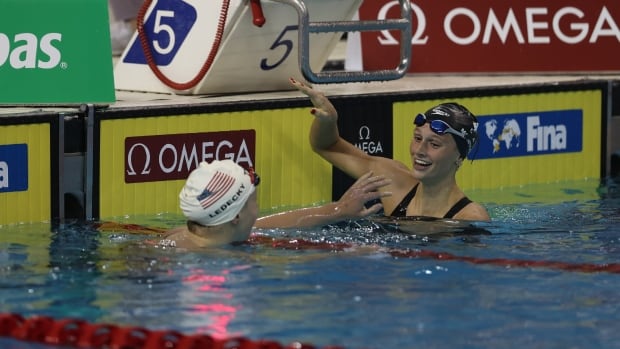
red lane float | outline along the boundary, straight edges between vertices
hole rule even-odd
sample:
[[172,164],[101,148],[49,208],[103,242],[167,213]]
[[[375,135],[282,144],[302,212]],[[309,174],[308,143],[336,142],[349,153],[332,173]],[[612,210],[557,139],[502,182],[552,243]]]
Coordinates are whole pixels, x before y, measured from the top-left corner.
[[[542,268],[555,269],[574,272],[593,273],[599,272],[614,273],[620,273],[620,263],[593,264],[589,263],[572,263],[547,260],[525,260],[501,258],[482,258],[467,256],[461,256],[445,252],[438,252],[429,250],[415,249],[385,249],[384,251],[393,257],[404,258],[428,258],[438,260],[450,260],[466,262],[472,264],[501,266],[507,268],[513,267],[530,268]],[[252,236],[248,242],[255,244],[271,245],[273,248],[292,249],[318,249],[338,251],[343,251],[348,248],[355,248],[355,245],[344,243],[314,242],[301,239],[288,240],[280,239],[279,240],[261,236]],[[384,250],[377,246],[377,251]]]
[[[217,339],[205,334],[185,335],[176,331],[152,331],[145,328],[133,326],[120,326],[108,324],[93,324],[77,319],[55,319],[45,316],[34,316],[25,318],[18,314],[5,313],[0,315],[0,337],[10,337],[18,340],[51,345],[57,345],[70,348],[113,349],[317,349],[313,345],[296,342],[285,346],[275,341],[263,340],[253,340],[242,337],[223,339]],[[323,349],[345,349],[341,347],[329,346]]]
[[[548,260],[525,260],[501,258],[481,258],[469,256],[461,256],[445,252],[438,252],[430,250],[416,249],[401,249],[376,247],[377,251],[383,251],[394,257],[403,258],[427,258],[439,260],[451,260],[483,265],[492,265],[504,267],[539,268],[555,269],[574,272],[593,273],[599,272],[612,273],[620,273],[620,263],[593,264],[589,263],[572,263]],[[291,249],[296,250],[311,249],[341,251],[358,247],[371,247],[346,243],[318,242],[301,239],[278,239],[261,235],[252,235],[248,240],[248,244],[271,246],[272,248]],[[149,234],[159,234],[166,231],[162,228],[153,228],[132,224],[125,224],[113,222],[105,222],[97,225],[98,231],[125,231]]]

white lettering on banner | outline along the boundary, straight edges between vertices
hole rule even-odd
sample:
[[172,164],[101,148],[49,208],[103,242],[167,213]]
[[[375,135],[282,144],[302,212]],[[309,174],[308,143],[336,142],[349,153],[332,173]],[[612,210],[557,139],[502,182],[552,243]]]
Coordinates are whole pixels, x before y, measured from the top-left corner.
[[567,148],[567,130],[566,125],[561,124],[555,125],[540,125],[540,118],[537,116],[531,116],[527,118],[527,152],[554,150],[562,150]]
[[[158,161],[160,169],[165,173],[170,173],[174,171],[176,167],[177,164],[181,165],[178,161],[178,154],[176,150],[173,145],[169,144],[165,144],[161,149],[159,153],[159,161]],[[172,160],[172,165],[167,167],[163,162],[163,158],[166,152],[166,150],[171,150],[172,157],[173,161]],[[186,152],[185,144],[182,149],[182,153]]]
[[[512,33],[519,44],[550,44],[554,38],[566,44],[577,44],[587,40],[592,44],[605,37],[614,38],[620,43],[620,27],[606,6],[603,6],[598,13],[594,24],[581,20],[587,16],[581,9],[571,6],[559,8],[555,13],[549,13],[549,9],[544,7],[528,7],[523,10],[524,19],[525,23],[520,23],[512,7],[503,12],[490,7],[485,18],[480,14],[468,8],[462,7],[455,8],[449,11],[443,21],[443,30],[448,39],[459,45],[468,45],[480,40],[484,44],[489,44],[496,35],[504,45]],[[425,33],[427,26],[427,19],[423,9],[412,3],[412,11],[415,18],[411,45],[425,45],[430,37]],[[394,46],[399,45],[398,40],[386,30],[379,33],[378,40],[382,46]],[[458,19],[466,19],[472,26],[471,32],[457,34],[453,29],[453,22]],[[390,1],[381,7],[377,15],[377,20],[385,20],[389,11],[394,7],[399,5],[398,1]],[[560,24],[567,21],[569,30],[563,29]],[[589,14],[592,18],[593,9],[588,9]]]
[[545,44],[550,42],[549,36],[536,36],[536,29],[544,30],[548,29],[548,23],[544,22],[539,22],[534,19],[538,15],[547,15],[547,8],[526,8],[526,23],[528,42],[534,44]]
[[363,125],[365,126],[360,127],[359,132],[359,138],[360,142],[356,143],[355,146],[367,153],[372,155],[373,154],[383,153],[383,149],[382,145],[380,141],[370,141],[370,127]]
[[[606,7],[603,7],[593,31],[593,34],[588,42],[592,43],[596,43],[600,35],[601,36],[615,36],[619,43],[620,41],[620,29],[614,19],[611,15]],[[607,25],[609,29],[603,29]]]
[[[159,152],[159,168],[165,173],[171,173],[174,171],[181,172],[184,170],[189,170],[198,166],[199,162],[196,144],[192,144],[192,147],[188,150],[185,143],[180,151],[181,155],[179,161],[179,154],[176,148],[171,144],[165,144]],[[223,156],[217,158],[220,160],[229,159],[235,161],[235,157],[237,163],[244,162],[252,163],[245,139],[242,143],[239,150],[236,154],[231,152],[225,152],[235,146],[231,142],[226,140],[218,143],[215,151],[211,152],[209,148],[211,148],[215,145],[213,141],[202,142],[202,156],[201,161],[211,162],[216,154],[222,154]],[[167,153],[172,156],[172,160],[169,164],[164,163],[164,158]]]
[[554,31],[560,40],[568,44],[576,44],[584,40],[588,33],[588,23],[571,23],[570,29],[574,31],[578,34],[572,37],[562,32],[560,28],[560,22],[563,17],[568,15],[572,15],[580,19],[584,17],[584,13],[579,9],[572,7],[567,7],[562,9],[557,12],[556,16],[554,16],[552,26]]
[[[417,26],[412,34],[411,45],[425,45],[428,41],[428,37],[425,33],[426,29],[426,17],[423,10],[418,5],[411,3],[411,9],[413,14],[416,19]],[[382,30],[378,39],[381,44],[386,46],[393,45],[399,45],[398,40],[387,30]],[[377,16],[378,21],[387,19],[387,13],[395,6],[400,6],[399,1],[391,1],[382,6]]]
[[4,161],[0,161],[0,189],[3,188],[8,188],[9,186],[9,168],[8,164]]
[[[58,33],[49,33],[44,35],[40,40],[33,33],[24,33],[16,34],[13,41],[15,46],[11,48],[11,42],[6,34],[0,33],[0,67],[4,65],[8,60],[11,67],[15,69],[32,69],[36,68],[45,69],[51,69],[59,65],[61,61],[61,53],[58,48],[54,46],[54,42],[60,42],[62,39],[62,34]],[[36,59],[40,57],[39,48],[41,53],[47,56],[47,59]]]
[[128,152],[127,157],[127,161],[129,170],[127,171],[128,175],[137,175],[134,169],[133,158],[134,158],[133,154],[136,148],[139,147],[144,150],[145,156],[145,160],[143,168],[140,174],[142,175],[146,175],[150,173],[150,158],[151,156],[150,151],[146,145],[142,143],[137,143],[132,146]]
[[167,174],[175,172],[179,173],[190,170],[197,167],[201,161],[210,162],[215,159],[219,160],[230,159],[238,163],[247,163],[249,167],[254,167],[246,140],[243,139],[236,153],[229,150],[234,149],[234,144],[228,140],[224,140],[217,143],[210,141],[198,143],[184,144],[179,148],[172,144],[168,143],[164,144],[160,149],[149,149],[149,147],[142,143],[133,144],[127,153],[127,165],[128,169],[127,174],[131,176],[137,175],[134,160],[134,153],[139,149],[144,152],[145,158],[140,174],[145,176],[151,172],[151,151],[157,152],[157,165],[160,171]]
[[[481,29],[481,25],[475,12],[465,8],[458,8],[449,12],[444,21],[444,31],[447,35],[450,40],[458,44],[463,45],[467,45],[472,43],[476,41],[479,36]],[[451,28],[451,24],[454,18],[461,15],[468,17],[471,21],[473,25],[473,29],[471,34],[466,37],[459,37],[453,32]]]
[[[527,41],[524,36],[513,9],[509,9],[503,24],[501,23],[492,7],[487,17],[482,38],[482,44],[489,44],[495,31],[502,43],[506,42],[511,31],[519,44],[548,44],[552,41],[550,36],[541,34],[548,31],[549,23],[544,20],[548,14],[548,8],[526,8],[525,10]],[[478,41],[482,28],[480,17],[474,11],[464,8],[457,8],[450,11],[444,21],[444,30],[449,39],[458,45],[468,45]],[[560,23],[565,19],[574,16],[582,19],[585,15],[580,9],[573,7],[566,7],[557,11],[553,16],[551,23],[552,32],[561,41],[568,44],[576,44],[584,41],[589,32],[590,24],[582,22],[570,22],[570,29],[578,33],[574,36],[570,36],[561,30]],[[620,29],[606,7],[603,7],[593,28],[589,43],[596,43],[599,38],[607,36],[614,37],[620,42]],[[469,35],[461,37],[457,36],[452,29],[452,23],[458,16],[463,16],[472,23],[473,28]]]
[[522,33],[520,29],[514,12],[510,9],[506,17],[504,24],[502,25],[492,9],[489,13],[489,15],[483,36],[483,43],[487,45],[490,41],[491,35],[493,31],[497,32],[501,42],[505,44],[507,40],[511,30],[514,32],[516,38],[519,43],[524,43],[525,41]]
[[[198,164],[197,146],[192,147],[191,151],[187,151],[184,143],[181,153],[181,158],[178,164],[178,171],[186,170],[190,170],[194,164]],[[205,154],[204,147],[204,143],[214,143],[212,142],[203,142],[203,154]],[[160,164],[162,161],[161,159],[162,157],[160,152]]]

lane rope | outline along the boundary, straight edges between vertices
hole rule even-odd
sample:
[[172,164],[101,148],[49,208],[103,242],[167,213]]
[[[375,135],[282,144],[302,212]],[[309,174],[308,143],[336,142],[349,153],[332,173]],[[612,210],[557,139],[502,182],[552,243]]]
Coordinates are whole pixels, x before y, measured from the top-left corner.
[[[573,272],[592,273],[604,272],[607,273],[620,273],[620,263],[606,263],[602,264],[582,263],[573,263],[549,260],[528,260],[504,258],[481,258],[477,257],[456,255],[451,253],[420,249],[400,249],[392,248],[383,250],[377,247],[377,251],[383,251],[396,258],[428,258],[437,260],[456,261],[466,262],[471,264],[500,266],[506,268],[518,267],[523,268],[546,268]],[[350,248],[355,248],[355,245],[344,243],[316,242],[300,239],[287,240],[281,239],[275,239],[263,236],[253,236],[249,238],[249,243],[265,245],[270,245],[274,248],[291,249],[323,249],[337,251],[343,251]]]
[[[426,258],[438,260],[447,260],[458,261],[480,265],[492,265],[507,268],[515,267],[526,268],[546,268],[573,272],[592,273],[602,272],[620,274],[620,263],[605,263],[601,264],[585,263],[576,263],[548,260],[535,260],[500,258],[483,258],[457,255],[452,253],[421,249],[411,249],[385,248],[377,247],[377,252],[383,251],[396,258]],[[248,240],[247,244],[268,245],[273,248],[292,249],[318,249],[340,251],[364,246],[348,243],[318,242],[301,239],[278,239],[262,235],[252,234]],[[158,234],[166,231],[162,228],[153,228],[135,224],[128,224],[113,222],[102,222],[96,228],[101,231],[130,232],[145,234]]]
[[[266,340],[252,340],[245,337],[237,337],[225,339],[218,339],[205,334],[185,335],[176,331],[159,330],[155,331],[137,326],[125,326],[91,323],[78,319],[56,319],[46,316],[34,316],[25,318],[18,314],[10,313],[0,313],[0,337],[10,337],[17,340],[49,345],[62,346],[66,348],[117,349],[316,349],[314,345],[296,342],[291,343],[285,346],[276,341]],[[322,349],[345,349],[338,346],[327,346]]]

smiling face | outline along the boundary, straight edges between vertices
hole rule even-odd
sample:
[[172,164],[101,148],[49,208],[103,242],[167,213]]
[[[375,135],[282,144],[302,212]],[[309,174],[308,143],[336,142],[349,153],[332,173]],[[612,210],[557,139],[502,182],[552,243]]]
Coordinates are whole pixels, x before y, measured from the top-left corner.
[[454,139],[451,134],[439,135],[432,131],[429,126],[426,124],[421,126],[417,126],[414,131],[414,135],[410,145],[410,152],[413,168],[414,177],[420,181],[429,184],[443,181],[448,178],[453,178],[457,170],[460,154]]

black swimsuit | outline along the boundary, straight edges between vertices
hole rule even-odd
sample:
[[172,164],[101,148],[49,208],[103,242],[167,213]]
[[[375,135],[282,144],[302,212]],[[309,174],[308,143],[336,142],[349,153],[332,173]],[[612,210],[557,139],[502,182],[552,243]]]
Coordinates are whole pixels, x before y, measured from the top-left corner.
[[[412,189],[403,199],[399,204],[394,210],[390,216],[397,217],[406,217],[407,208],[416,193],[419,182]],[[473,202],[466,196],[462,198],[445,214],[443,218],[452,218],[461,210],[470,203]]]

